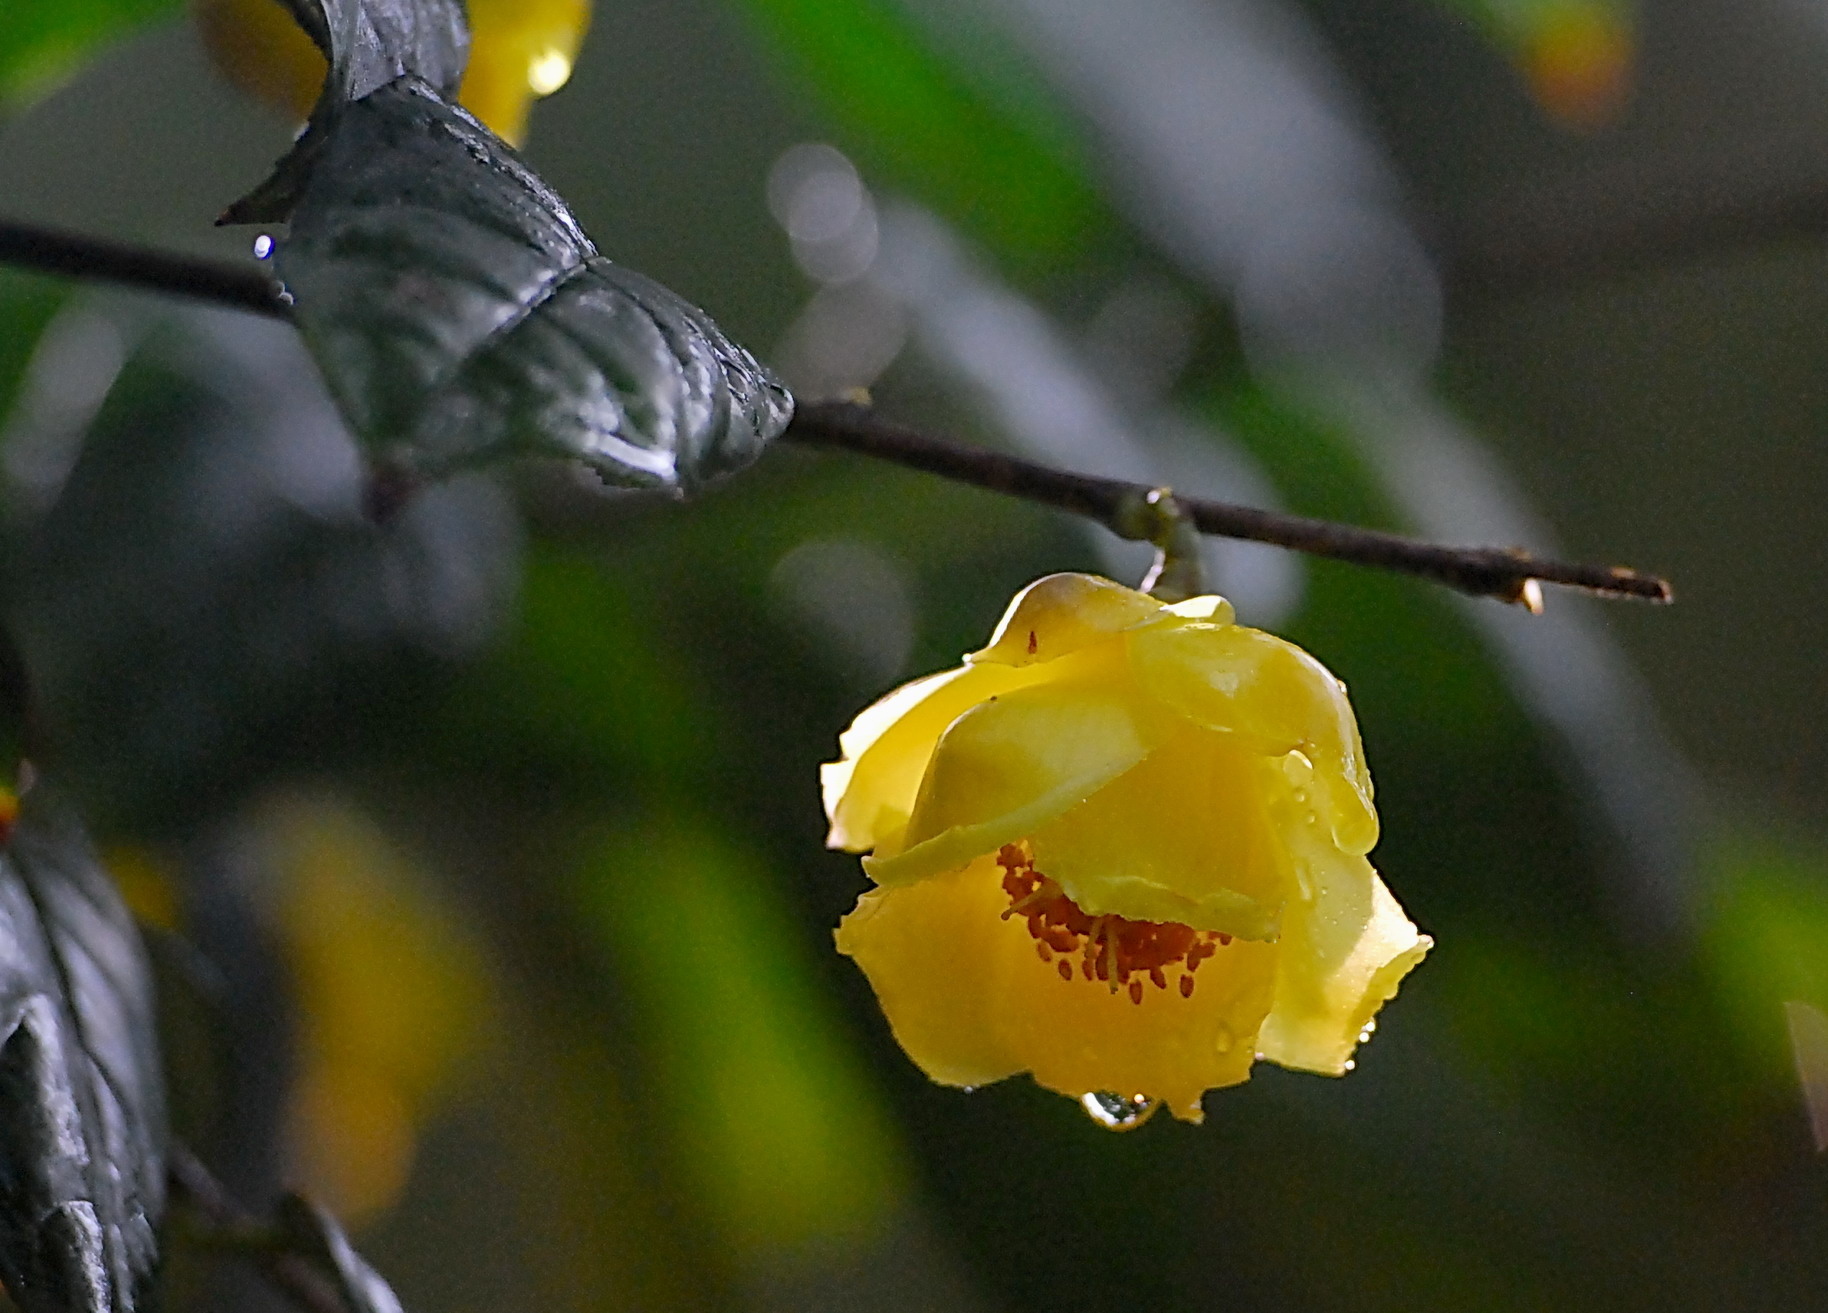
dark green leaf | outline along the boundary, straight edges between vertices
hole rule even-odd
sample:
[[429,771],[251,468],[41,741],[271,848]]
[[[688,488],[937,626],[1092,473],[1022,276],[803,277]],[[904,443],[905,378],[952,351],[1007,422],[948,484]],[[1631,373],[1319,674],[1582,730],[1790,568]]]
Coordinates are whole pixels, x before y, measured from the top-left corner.
[[948,7],[943,19],[926,24],[896,0],[736,0],[791,61],[790,95],[797,101],[810,91],[821,102],[872,175],[917,192],[1005,254],[1032,264],[1082,253],[1113,233],[1117,222],[1095,188],[1072,116],[1034,77],[1006,37],[1000,40],[976,7]]
[[332,1282],[348,1313],[402,1313],[402,1306],[389,1285],[357,1252],[336,1220],[325,1210],[294,1194],[281,1199],[277,1220],[290,1248],[308,1261]]
[[450,101],[467,46],[461,14],[449,0],[310,0],[289,0],[302,23],[329,46],[332,70],[310,128],[268,181],[228,212],[226,221],[290,220],[292,233],[279,246],[278,269],[297,305],[298,321],[344,413],[372,455],[391,468],[429,477],[522,454],[578,458],[609,484],[684,492],[751,462],[791,416],[791,398],[774,377],[697,309],[660,285],[600,256],[563,201],[484,126]]
[[24,1313],[122,1313],[143,1306],[157,1254],[155,1233],[164,1207],[165,1118],[149,970],[136,929],[77,821],[39,789],[33,791],[0,869],[0,1101],[0,1277]]
[[307,128],[267,180],[224,212],[219,223],[284,222],[299,199],[345,107],[400,77],[421,77],[446,99],[454,99],[468,61],[470,37],[461,0],[279,0],[329,61],[325,82]]
[[297,302],[297,318],[346,415],[372,454],[416,472],[433,475],[518,454],[575,457],[610,483],[683,492],[751,462],[788,421],[792,400],[773,376],[696,309],[663,287],[598,255],[563,202],[486,129],[417,78],[404,78],[376,91],[343,114],[308,183],[279,256],[280,271]]
[[462,4],[455,0],[289,0],[289,6],[332,61],[325,94],[343,104],[354,102],[401,76],[414,75],[435,86],[444,97],[455,96],[468,60],[470,37]]
[[308,752],[345,743],[393,690],[473,651],[505,609],[517,575],[518,527],[498,490],[475,477],[425,490],[384,526],[364,518],[360,460],[291,330],[227,313],[185,311],[147,324],[105,313],[91,303],[68,310],[61,336],[76,342],[114,332],[113,351],[127,362],[96,412],[24,414],[7,435],[11,470],[70,471],[59,485],[15,488],[21,499],[49,498],[48,508],[25,526],[10,616],[28,665],[50,745],[89,814],[111,823],[176,824]]

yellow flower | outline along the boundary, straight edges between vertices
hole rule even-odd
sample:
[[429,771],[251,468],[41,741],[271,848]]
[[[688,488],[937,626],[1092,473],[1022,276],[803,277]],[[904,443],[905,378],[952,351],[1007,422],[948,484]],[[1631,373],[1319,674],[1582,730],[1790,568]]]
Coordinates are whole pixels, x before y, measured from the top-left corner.
[[1301,648],[1235,622],[1230,604],[1211,595],[1170,606],[1102,578],[1062,573],[1036,581],[1014,599],[990,644],[955,669],[905,685],[863,712],[840,739],[843,758],[822,768],[831,846],[861,853],[874,884],[837,929],[837,945],[866,971],[900,1045],[934,1081],[970,1088],[1028,1070],[1041,1085],[1076,1098],[1109,1091],[1127,1101],[1162,1100],[1183,1120],[1200,1121],[1202,1092],[1247,1080],[1254,1057],[1321,1074],[1342,1075],[1377,1010],[1429,948],[1365,858],[1379,832],[1356,725],[1341,683]]
[[[459,96],[461,103],[503,139],[517,146],[523,141],[531,100],[552,94],[567,82],[590,17],[590,0],[469,0],[468,13],[472,34],[471,55]],[[321,54],[276,0],[192,0],[191,7],[201,36],[216,65],[237,87],[302,119],[310,113],[323,84],[326,68]]]

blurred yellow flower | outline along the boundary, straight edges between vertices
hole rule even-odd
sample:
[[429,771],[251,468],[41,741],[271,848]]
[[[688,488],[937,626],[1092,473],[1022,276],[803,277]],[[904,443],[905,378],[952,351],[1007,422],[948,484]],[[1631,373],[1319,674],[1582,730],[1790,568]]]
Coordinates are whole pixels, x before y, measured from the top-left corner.
[[958,668],[905,685],[863,712],[840,739],[843,758],[822,768],[831,846],[861,853],[874,884],[837,929],[837,945],[866,971],[900,1045],[934,1081],[970,1088],[1028,1070],[1041,1085],[1073,1097],[1114,1095],[1123,1107],[1160,1099],[1182,1120],[1200,1121],[1202,1092],[1246,1080],[1255,1057],[1318,1073],[1342,1075],[1377,1010],[1429,948],[1365,858],[1379,832],[1355,721],[1340,682],[1297,646],[1235,623],[1229,603],[1210,595],[1171,605],[1092,575],[1058,574],[1035,582],[1015,598],[990,644]]
[[[523,141],[531,102],[559,90],[568,80],[590,18],[590,0],[470,0],[467,6],[472,35],[471,57],[459,95],[460,102],[505,141],[518,145]],[[192,0],[191,6],[200,36],[218,68],[240,89],[303,119],[311,112],[327,71],[320,53],[277,0]]]

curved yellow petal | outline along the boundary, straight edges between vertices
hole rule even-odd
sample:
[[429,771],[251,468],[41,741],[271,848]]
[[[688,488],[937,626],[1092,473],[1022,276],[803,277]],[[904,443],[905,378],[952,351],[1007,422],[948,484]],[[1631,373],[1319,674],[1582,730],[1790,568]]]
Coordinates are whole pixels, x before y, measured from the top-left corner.
[[1333,1075],[1342,1075],[1365,1027],[1433,944],[1428,936],[1420,934],[1364,857],[1338,851],[1319,821],[1283,815],[1299,883],[1299,894],[1286,909],[1273,1006],[1259,1037],[1258,1048],[1264,1057],[1289,1067]]
[[1077,904],[1090,915],[1113,914],[1136,920],[1174,922],[1254,940],[1272,940],[1278,933],[1281,908],[1292,882],[1286,853],[1266,814],[1265,790],[1270,767],[1225,736],[1186,725],[1148,757],[1079,806],[1031,833],[1035,868],[1060,883]]
[[1032,681],[1034,677],[999,667],[976,668],[967,666],[920,679],[899,687],[862,712],[838,738],[842,759],[821,765],[822,798],[830,824],[827,846],[857,853],[897,841],[911,813],[935,743],[953,720],[977,704]]
[[1182,1120],[1200,1121],[1202,1092],[1248,1079],[1256,1032],[1272,1000],[1275,948],[1236,941],[1202,966],[1192,997],[1150,987],[1139,1004],[1099,981],[1060,977],[1061,959],[1042,961],[1021,919],[999,919],[1008,904],[995,860],[988,858],[917,884],[868,892],[839,928],[838,945],[865,969],[899,1044],[930,1078],[945,1084],[974,1087],[1025,1070],[1044,1086],[1075,1098],[1097,1090],[1161,1098]]
[[1022,1063],[1007,1049],[992,1017],[1002,965],[997,943],[1008,928],[998,917],[1009,901],[1000,888],[995,861],[987,858],[970,866],[911,886],[866,891],[835,932],[837,950],[855,959],[867,976],[899,1044],[933,1081],[967,1087],[993,1082],[1022,1070]]
[[1037,684],[982,703],[955,719],[936,744],[905,832],[905,848],[895,852],[879,844],[876,855],[864,860],[865,871],[881,885],[902,884],[953,869],[1027,835],[1088,798],[1143,759],[1171,727],[1171,722],[1111,680],[1084,679]]
[[1273,1000],[1277,946],[1237,940],[1200,966],[1194,995],[1184,998],[1177,989],[1144,988],[1141,1004],[1095,980],[1060,978],[1057,962],[1041,962],[1019,919],[1003,923],[1002,974],[996,1018],[1003,1042],[1040,1085],[1075,1098],[1096,1090],[1161,1099],[1179,1119],[1197,1123],[1202,1119],[1201,1096],[1207,1090],[1238,1084],[1249,1078],[1257,1031]]
[[1195,724],[1234,735],[1256,752],[1279,757],[1298,750],[1316,767],[1316,784],[1336,842],[1344,852],[1368,853],[1378,838],[1378,822],[1356,722],[1341,682],[1301,648],[1258,630],[1236,625],[1190,624],[1149,626],[1128,635],[1127,644],[1138,685]]
[[1162,602],[1101,577],[1075,573],[1060,573],[1040,578],[1015,596],[987,646],[966,656],[966,661],[1019,667],[1051,661],[1109,640],[1163,612]]

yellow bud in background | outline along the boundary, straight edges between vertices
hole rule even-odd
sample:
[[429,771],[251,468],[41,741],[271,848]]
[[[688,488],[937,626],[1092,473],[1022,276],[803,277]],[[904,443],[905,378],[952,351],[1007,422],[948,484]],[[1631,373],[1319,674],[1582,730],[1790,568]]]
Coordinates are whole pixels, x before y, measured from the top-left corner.
[[[590,0],[472,0],[468,6],[472,35],[471,59],[460,91],[460,102],[505,141],[518,145],[524,138],[531,102],[559,90],[568,81],[590,17]],[[278,0],[191,0],[191,9],[201,40],[217,68],[241,91],[304,120],[317,100],[326,72],[325,60]]]
[[471,59],[460,92],[461,103],[507,142],[518,145],[524,140],[531,101],[554,93],[567,83],[590,18],[590,0],[470,0],[469,13],[472,31]]
[[1635,40],[1629,16],[1613,5],[1571,2],[1547,7],[1528,33],[1518,57],[1535,102],[1564,127],[1592,131],[1613,122],[1624,109],[1631,89]]
[[319,96],[328,69],[323,56],[278,0],[191,0],[191,12],[200,40],[215,66],[234,87],[303,121]]

